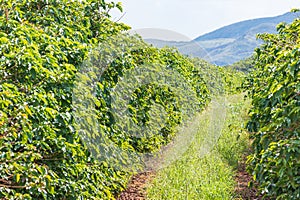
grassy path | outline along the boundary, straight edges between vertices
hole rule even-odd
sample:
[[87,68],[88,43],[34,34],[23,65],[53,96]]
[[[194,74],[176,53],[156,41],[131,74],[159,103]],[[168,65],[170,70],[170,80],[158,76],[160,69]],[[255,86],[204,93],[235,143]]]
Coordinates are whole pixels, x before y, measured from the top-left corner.
[[[210,107],[199,116],[195,137],[189,138],[182,138],[191,141],[187,149],[179,158],[160,169],[157,173],[155,178],[147,188],[147,199],[159,200],[170,199],[174,200],[215,199],[239,199],[235,191],[236,187],[235,173],[238,167],[238,162],[242,159],[243,155],[249,146],[249,141],[246,133],[243,129],[243,125],[247,117],[247,111],[249,106],[249,102],[244,102],[242,94],[227,97],[225,101],[223,100],[212,103]],[[221,130],[221,135],[215,134]],[[171,152],[167,157],[173,157]]]

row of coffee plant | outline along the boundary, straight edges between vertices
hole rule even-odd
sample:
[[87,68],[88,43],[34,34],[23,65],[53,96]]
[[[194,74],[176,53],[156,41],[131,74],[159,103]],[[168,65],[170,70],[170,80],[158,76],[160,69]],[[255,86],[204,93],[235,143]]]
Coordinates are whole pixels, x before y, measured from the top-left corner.
[[[123,32],[130,28],[123,24],[112,21],[109,12],[112,8],[122,10],[120,3],[108,3],[102,0],[61,1],[21,0],[1,1],[0,10],[0,198],[9,199],[112,199],[123,190],[134,170],[128,168],[128,160],[136,159],[136,155],[155,152],[172,140],[176,134],[176,126],[185,122],[194,112],[201,111],[210,100],[210,91],[207,86],[208,81],[203,71],[209,69],[201,68],[202,64],[194,64],[192,60],[171,48],[158,49],[148,45],[136,36],[130,36]],[[146,127],[150,128],[151,132],[139,133]],[[156,114],[163,110],[162,115]],[[137,166],[142,167],[141,161]]]
[[259,189],[265,197],[280,199],[300,199],[300,72],[300,41],[299,37],[300,29],[300,19],[298,18],[290,24],[286,24],[282,23],[277,26],[278,34],[262,34],[257,36],[265,42],[260,48],[256,49],[255,64],[254,69],[248,78],[247,86],[249,90],[249,96],[253,98],[250,114],[251,119],[248,124],[248,129],[254,133],[251,136],[253,140],[253,153],[249,158],[249,171],[254,175],[254,179],[259,183]]

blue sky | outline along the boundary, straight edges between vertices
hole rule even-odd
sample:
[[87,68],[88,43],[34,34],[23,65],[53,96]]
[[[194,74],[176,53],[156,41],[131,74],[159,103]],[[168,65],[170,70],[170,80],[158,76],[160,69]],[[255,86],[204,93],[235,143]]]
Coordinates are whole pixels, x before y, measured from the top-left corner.
[[[118,0],[122,2],[125,14],[121,20],[123,22],[129,25],[134,29],[151,28],[168,29],[186,36],[192,39],[205,33],[209,32],[226,25],[248,19],[280,15],[291,10],[293,8],[300,8],[300,0],[122,0]],[[114,19],[118,19],[122,14],[115,11],[112,13]]]

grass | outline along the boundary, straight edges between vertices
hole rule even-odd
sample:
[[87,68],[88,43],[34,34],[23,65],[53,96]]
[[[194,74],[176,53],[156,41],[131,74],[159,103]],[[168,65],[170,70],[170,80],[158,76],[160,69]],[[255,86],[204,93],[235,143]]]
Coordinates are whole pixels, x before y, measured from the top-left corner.
[[[235,182],[234,177],[238,162],[242,158],[244,153],[249,147],[249,142],[247,134],[243,129],[249,106],[249,102],[243,100],[243,94],[228,96],[226,99],[219,99],[198,117],[199,122],[196,129],[196,135],[192,138],[184,138],[187,140],[192,140],[185,152],[175,161],[159,170],[156,177],[147,189],[148,199],[159,200],[169,199],[176,200],[198,200],[203,199],[207,200],[212,199],[231,199],[238,198],[234,192],[235,186]],[[169,151],[168,156],[172,156]]]

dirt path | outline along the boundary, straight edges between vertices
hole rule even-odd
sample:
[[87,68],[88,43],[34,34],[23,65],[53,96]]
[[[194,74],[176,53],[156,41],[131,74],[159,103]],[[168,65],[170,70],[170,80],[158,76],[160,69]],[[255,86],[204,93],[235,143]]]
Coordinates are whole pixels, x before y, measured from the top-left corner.
[[[140,173],[132,177],[127,189],[121,193],[121,195],[116,199],[119,200],[145,200],[146,198],[146,188],[147,184],[153,180],[155,176],[155,172],[153,171],[150,171],[146,172]],[[235,189],[235,193],[240,196],[243,200],[261,200],[262,198],[263,197],[257,195],[258,192],[256,188],[250,188],[249,189],[248,184],[252,179],[251,175],[246,171],[246,167],[245,163],[240,163],[235,179],[237,183],[237,185]]]
[[248,183],[252,180],[253,180],[251,175],[246,171],[246,164],[243,162],[242,161],[239,165],[237,173],[235,179],[237,183],[235,190],[235,193],[240,196],[243,200],[261,200],[262,198],[262,196],[261,195],[257,195],[258,193],[258,191],[255,186],[251,188],[248,187]]
[[155,172],[153,171],[150,171],[146,172],[140,173],[132,177],[127,189],[121,193],[121,195],[116,199],[119,200],[142,200],[146,199],[146,192],[145,190],[147,183],[151,182],[155,175]]
[[[146,189],[147,185],[154,179],[156,174],[154,169],[158,170],[158,168],[154,165],[153,167],[152,165],[151,170],[150,170],[146,172],[140,173],[132,177],[131,181],[130,181],[126,190],[120,194],[120,196],[116,199],[119,200],[143,200],[147,198]],[[246,171],[246,167],[245,162],[246,158],[243,158],[239,165],[238,169],[234,178],[236,182],[235,195],[237,198],[236,199],[254,200],[258,200],[262,199],[261,196],[257,196],[257,189],[248,187],[248,183],[252,180],[251,174],[250,176]],[[172,144],[165,148],[167,149],[162,151],[164,152],[168,152],[169,148],[173,150],[173,148]],[[163,162],[160,160],[155,161],[151,160],[155,163],[161,164]],[[164,161],[169,156],[161,156],[162,160]]]
[[[145,200],[146,198],[146,188],[147,184],[153,180],[155,176],[155,172],[153,171],[150,171],[146,172],[140,173],[132,177],[127,189],[121,193],[121,195],[116,199],[119,200]],[[258,192],[256,188],[250,188],[249,189],[248,184],[252,179],[251,174],[250,176],[248,172],[246,172],[246,167],[245,163],[240,163],[235,179],[237,183],[237,185],[235,189],[236,194],[240,196],[243,200],[261,200],[262,198],[263,197],[257,195]]]

